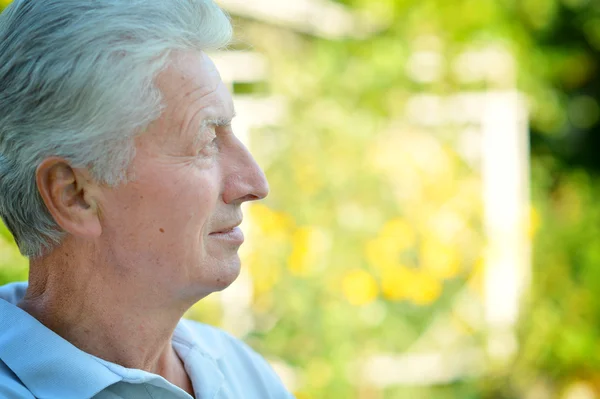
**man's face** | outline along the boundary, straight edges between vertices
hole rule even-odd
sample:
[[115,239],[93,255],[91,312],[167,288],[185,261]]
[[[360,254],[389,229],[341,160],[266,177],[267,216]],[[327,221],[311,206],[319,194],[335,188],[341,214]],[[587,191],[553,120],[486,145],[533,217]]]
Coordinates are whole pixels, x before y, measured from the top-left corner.
[[175,295],[183,298],[203,296],[226,287],[239,275],[240,261],[237,252],[244,238],[237,226],[242,222],[241,203],[264,198],[268,192],[268,186],[264,175],[249,152],[234,134],[229,123],[234,116],[232,99],[211,60],[204,53],[188,52],[176,54],[170,67],[158,76],[157,85],[162,93],[166,107],[161,116],[145,133],[136,138],[136,155],[131,168],[133,181],[114,189],[106,189],[101,208],[102,233],[100,253],[107,257],[107,264],[115,265],[115,272],[130,276],[135,274],[135,281],[150,291],[155,290],[157,295]]

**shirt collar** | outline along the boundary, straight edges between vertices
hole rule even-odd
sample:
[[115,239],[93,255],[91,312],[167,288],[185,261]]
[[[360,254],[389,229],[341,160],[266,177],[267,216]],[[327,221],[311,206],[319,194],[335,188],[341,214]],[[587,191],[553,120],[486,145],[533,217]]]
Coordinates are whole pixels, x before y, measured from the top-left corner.
[[180,356],[184,355],[182,345],[193,351],[197,351],[204,356],[212,359],[216,361],[223,357],[223,348],[219,345],[210,345],[209,342],[213,343],[221,341],[216,337],[210,336],[218,334],[213,329],[207,326],[192,322],[185,319],[181,319],[176,328],[173,335],[173,340],[174,344],[180,344],[174,346]]
[[[218,343],[219,339],[211,339],[210,334],[214,334],[214,331],[209,327],[198,324],[192,325],[190,321],[182,319],[174,332],[172,341],[174,348],[183,362],[186,370],[192,381],[197,397],[204,398],[215,398],[224,385],[225,378],[219,367],[219,360],[223,354],[222,348]],[[208,340],[215,345],[207,345]]]
[[[4,362],[36,397],[59,397],[63,399],[75,399],[90,398],[107,387],[119,381],[161,383],[156,380],[156,375],[137,370],[129,369],[96,357],[79,349],[46,327],[28,313],[16,306],[25,294],[27,283],[15,283],[0,287],[0,360]],[[215,392],[222,386],[224,378],[216,365],[223,356],[224,348],[219,345],[211,345],[207,342],[218,342],[216,329],[182,319],[175,329],[173,336],[173,346],[182,359],[188,372],[202,382],[200,386],[204,390]],[[213,381],[207,385],[206,381]]]
[[90,398],[105,388],[123,379],[118,375],[99,362],[92,356],[82,351],[46,327],[26,312],[5,300],[0,299],[0,359],[13,371],[32,394],[37,397],[58,397],[66,399],[73,399]]

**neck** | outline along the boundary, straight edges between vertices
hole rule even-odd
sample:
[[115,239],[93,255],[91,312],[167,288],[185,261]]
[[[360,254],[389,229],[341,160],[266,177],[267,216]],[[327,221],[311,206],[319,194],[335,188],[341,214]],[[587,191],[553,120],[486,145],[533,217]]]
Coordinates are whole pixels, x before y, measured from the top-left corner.
[[102,262],[102,258],[77,255],[73,252],[58,248],[51,255],[31,261],[29,285],[26,295],[18,305],[50,329],[85,352],[128,368],[140,369],[157,374],[188,391],[191,386],[181,362],[171,344],[172,334],[183,314],[192,303],[170,302],[160,291],[136,282],[135,267],[123,268],[116,272],[115,267]]

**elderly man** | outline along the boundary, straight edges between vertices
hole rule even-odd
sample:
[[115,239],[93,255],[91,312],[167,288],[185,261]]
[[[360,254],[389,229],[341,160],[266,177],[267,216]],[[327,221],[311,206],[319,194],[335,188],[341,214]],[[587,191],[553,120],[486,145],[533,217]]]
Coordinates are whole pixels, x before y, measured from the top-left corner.
[[22,253],[30,258],[29,284],[13,284],[0,288],[0,398],[82,399],[87,398],[291,398],[267,362],[243,343],[215,328],[181,319],[188,308],[201,299],[232,284],[239,272],[238,249],[243,241],[241,204],[266,197],[269,189],[263,173],[230,128],[235,112],[231,97],[205,51],[225,46],[231,37],[231,25],[225,14],[210,0],[15,0],[0,16],[0,215],[12,232]]

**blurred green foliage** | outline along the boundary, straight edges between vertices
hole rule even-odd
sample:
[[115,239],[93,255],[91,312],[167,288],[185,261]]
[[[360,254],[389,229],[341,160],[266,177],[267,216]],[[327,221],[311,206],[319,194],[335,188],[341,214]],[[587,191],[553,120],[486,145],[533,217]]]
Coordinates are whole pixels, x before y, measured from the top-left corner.
[[[600,254],[599,157],[600,139],[600,3],[595,0],[338,0],[356,15],[357,38],[327,40],[245,19],[235,20],[241,37],[269,59],[270,79],[257,91],[278,94],[288,101],[289,115],[279,126],[255,130],[250,147],[265,167],[272,189],[268,202],[250,207],[252,247],[244,250],[244,263],[252,276],[254,328],[245,339],[262,353],[287,365],[294,372],[297,398],[483,398],[566,397],[577,388],[600,397],[600,352],[595,348],[600,334]],[[482,226],[480,177],[477,168],[465,161],[456,150],[456,125],[425,129],[406,122],[406,107],[416,93],[447,95],[462,92],[511,89],[515,86],[527,95],[530,112],[534,255],[533,278],[519,327],[519,354],[507,368],[484,370],[481,376],[434,387],[375,387],[361,375],[361,361],[376,353],[402,353],[415,343],[439,315],[450,314],[464,341],[476,346],[484,342],[483,334],[456,317],[451,309],[455,296],[463,292],[481,303]],[[0,283],[26,278],[26,262],[18,256],[9,233],[0,229]],[[191,311],[192,316],[218,324],[223,314],[218,304],[209,298]],[[238,93],[257,92],[253,86],[237,87]]]
[[[273,240],[258,233],[274,251],[258,249],[256,262],[265,267],[256,284],[274,270],[281,274],[265,291],[272,303],[261,310],[281,320],[253,342],[264,352],[279,356],[298,368],[302,381],[299,397],[411,398],[416,397],[556,397],[568,393],[575,382],[598,395],[598,352],[595,347],[599,330],[597,291],[598,222],[594,194],[598,191],[599,101],[600,2],[581,0],[465,0],[448,2],[443,0],[348,0],[342,2],[358,16],[358,30],[367,31],[366,38],[331,41],[264,26],[251,21],[239,21],[248,41],[270,58],[272,91],[290,100],[290,115],[282,127],[255,132],[253,145],[259,159],[268,165],[267,172],[273,189],[267,207],[288,221],[287,237],[294,237],[294,225],[317,230],[328,247],[308,262],[314,269],[297,274],[288,255],[303,245]],[[375,353],[398,353],[410,347],[439,313],[448,311],[454,294],[465,288],[476,296],[481,288],[478,277],[482,243],[478,172],[456,154],[452,125],[439,129],[419,129],[406,123],[406,107],[415,94],[447,95],[462,92],[510,89],[514,86],[526,94],[530,112],[532,184],[532,233],[535,237],[533,281],[519,328],[520,350],[514,362],[502,369],[490,369],[483,378],[432,388],[372,388],[346,365]],[[463,229],[447,243],[428,221],[442,208],[464,221]],[[430,78],[410,68],[419,52],[441,61]],[[458,253],[459,262],[453,265],[454,253],[443,255],[438,268],[426,268],[427,254],[444,254],[444,243]],[[414,288],[425,297],[413,298],[402,285]],[[330,364],[329,381],[324,382],[322,362]],[[475,345],[482,341],[475,331],[466,331]],[[278,345],[271,345],[272,334],[282,334]],[[480,58],[463,59],[467,53],[480,54]],[[423,245],[429,240],[441,242],[440,246]],[[424,164],[419,162],[419,151],[426,153]],[[514,69],[503,57],[514,58]],[[423,137],[435,137],[436,146]],[[257,302],[265,300],[258,289]]]

